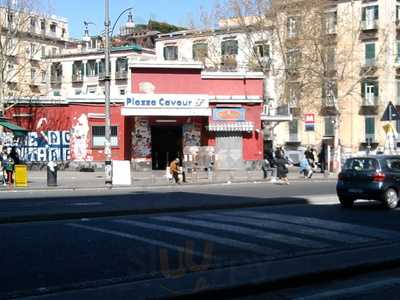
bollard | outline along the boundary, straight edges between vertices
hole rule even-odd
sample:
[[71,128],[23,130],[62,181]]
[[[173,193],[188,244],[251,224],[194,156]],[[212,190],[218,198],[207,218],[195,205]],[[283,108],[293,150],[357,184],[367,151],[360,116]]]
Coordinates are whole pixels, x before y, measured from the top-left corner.
[[47,165],[47,186],[57,186],[57,165],[56,163],[51,161]]

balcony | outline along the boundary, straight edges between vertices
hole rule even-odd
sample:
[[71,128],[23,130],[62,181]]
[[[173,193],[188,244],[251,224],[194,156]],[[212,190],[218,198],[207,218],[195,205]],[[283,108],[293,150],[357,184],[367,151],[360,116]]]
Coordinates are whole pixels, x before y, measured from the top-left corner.
[[361,30],[366,31],[373,30],[377,30],[378,28],[378,20],[366,20],[361,22]]
[[337,33],[337,26],[335,25],[331,25],[327,27],[326,28],[326,34],[331,35],[336,35]]
[[62,80],[62,75],[52,74],[50,78],[51,85],[52,84],[61,84]]
[[362,106],[370,107],[373,106],[377,106],[378,104],[379,97],[372,94],[367,94],[363,99]]
[[119,70],[121,71],[116,71],[115,74],[115,79],[118,80],[124,80],[128,78],[128,71],[126,70]]
[[236,55],[223,55],[221,59],[221,70],[224,71],[236,71],[237,67],[237,64]]
[[104,81],[106,78],[106,73],[104,72],[100,72],[98,75],[98,80],[100,81]]
[[75,83],[83,82],[83,74],[73,74],[72,77],[72,82]]
[[378,67],[377,60],[374,58],[370,58],[372,59],[366,59],[363,65],[361,66],[360,75],[373,75],[376,71]]

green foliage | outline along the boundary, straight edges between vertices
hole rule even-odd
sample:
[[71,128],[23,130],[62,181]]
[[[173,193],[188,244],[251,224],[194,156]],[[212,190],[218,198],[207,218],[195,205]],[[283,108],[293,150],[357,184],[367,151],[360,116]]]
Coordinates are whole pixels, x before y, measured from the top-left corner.
[[186,28],[180,27],[166,23],[162,22],[152,21],[154,20],[149,20],[148,24],[147,26],[149,30],[159,31],[161,33],[168,33],[176,31],[185,30],[186,30]]

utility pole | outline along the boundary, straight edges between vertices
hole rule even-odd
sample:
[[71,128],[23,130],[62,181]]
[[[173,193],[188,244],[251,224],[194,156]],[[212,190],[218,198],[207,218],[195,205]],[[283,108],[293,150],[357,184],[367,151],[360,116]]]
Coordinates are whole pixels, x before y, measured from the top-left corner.
[[104,49],[105,55],[105,145],[104,149],[105,159],[105,183],[106,187],[111,188],[112,186],[112,160],[111,137],[111,124],[110,101],[110,83],[111,79],[110,72],[110,29],[109,6],[109,0],[105,0],[105,45]]

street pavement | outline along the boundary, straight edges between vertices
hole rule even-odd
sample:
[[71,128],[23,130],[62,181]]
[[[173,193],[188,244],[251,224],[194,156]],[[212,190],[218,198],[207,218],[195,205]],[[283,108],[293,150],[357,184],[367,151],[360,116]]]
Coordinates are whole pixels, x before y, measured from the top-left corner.
[[[343,209],[337,204],[325,203],[322,198],[320,204],[297,204],[208,211],[196,211],[102,218],[69,220],[0,225],[0,233],[4,242],[0,244],[3,271],[0,275],[0,299],[17,298],[28,299],[143,299],[181,296],[185,299],[196,294],[198,299],[209,297],[220,299],[228,299],[253,293],[258,288],[275,289],[279,287],[291,287],[301,280],[317,281],[323,278],[346,274],[348,279],[357,269],[367,272],[376,267],[395,265],[400,261],[400,238],[398,216],[399,210],[389,211],[376,204],[361,203],[353,209]],[[239,191],[232,187],[232,193]]]
[[[105,187],[104,173],[99,171],[94,172],[64,171],[58,171],[57,176],[57,186],[53,187],[47,185],[47,171],[33,171],[28,171],[28,187],[18,187],[0,186],[0,199],[2,196],[2,192],[11,190],[15,192],[19,191],[34,190],[39,190],[70,189],[74,190],[81,189],[100,189]],[[270,178],[264,181],[261,170],[253,171],[237,170],[235,171],[215,171],[210,177],[206,171],[186,174],[186,180],[185,185],[203,185],[227,183],[260,182],[269,182]],[[174,183],[168,180],[165,175],[165,171],[132,171],[132,184],[129,186],[114,186],[119,188],[142,187],[154,186],[153,187],[174,185]],[[319,173],[315,173],[312,179],[304,179],[299,173],[297,167],[291,167],[288,177],[291,181],[306,181],[304,180],[317,181],[336,180],[337,175],[333,174],[327,175]]]

